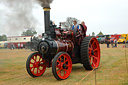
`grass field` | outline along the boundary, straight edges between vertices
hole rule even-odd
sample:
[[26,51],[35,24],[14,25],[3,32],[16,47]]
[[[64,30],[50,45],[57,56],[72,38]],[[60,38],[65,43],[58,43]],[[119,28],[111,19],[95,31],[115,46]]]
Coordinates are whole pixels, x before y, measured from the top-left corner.
[[[95,71],[89,71],[85,70],[81,64],[74,64],[72,70],[72,71],[68,79],[60,81],[57,81],[54,77],[52,73],[52,69],[51,68],[47,68],[43,76],[33,78],[30,76],[28,74],[26,70],[26,62],[27,58],[32,52],[33,51],[25,50],[20,50],[0,49],[0,85],[76,85],[74,84],[81,85],[95,85]],[[121,48],[124,46],[120,45],[119,44],[118,48],[106,48],[106,45],[102,44],[101,46],[100,44],[101,50],[101,59],[99,68],[96,71],[96,79],[97,85],[128,85],[128,71],[127,73],[128,66],[126,69],[126,64],[125,51],[126,49],[127,62],[128,60],[128,48]],[[86,77],[84,77],[88,74],[90,74]]]

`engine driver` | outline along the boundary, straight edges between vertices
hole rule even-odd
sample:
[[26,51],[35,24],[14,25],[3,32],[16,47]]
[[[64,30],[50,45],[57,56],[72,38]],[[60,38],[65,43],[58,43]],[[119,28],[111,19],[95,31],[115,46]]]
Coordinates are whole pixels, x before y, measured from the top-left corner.
[[73,23],[75,25],[72,26],[72,30],[76,30],[79,29],[79,25],[78,25],[76,20],[74,20]]

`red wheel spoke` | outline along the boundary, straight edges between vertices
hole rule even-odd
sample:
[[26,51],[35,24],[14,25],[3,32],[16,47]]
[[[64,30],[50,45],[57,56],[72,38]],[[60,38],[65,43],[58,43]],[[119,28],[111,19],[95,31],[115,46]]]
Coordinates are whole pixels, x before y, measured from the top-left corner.
[[93,50],[94,52],[99,50],[97,48]]
[[90,44],[89,42],[89,47],[92,48],[91,42]]
[[38,67],[37,69],[37,73],[39,74],[40,73],[40,69]]
[[66,63],[68,61],[66,57],[64,57],[64,63]]
[[42,58],[39,58],[39,63],[41,59]]
[[90,44],[90,49],[93,50],[92,44],[91,46]]
[[63,55],[62,61],[65,62],[65,55]]
[[91,63],[92,60],[91,55],[89,57]]
[[63,63],[65,63],[69,60],[65,60],[65,62]]
[[89,47],[89,51],[92,51],[92,49],[93,48]]
[[35,64],[31,62],[30,62],[30,64]]
[[42,70],[38,69],[38,73],[40,73],[40,71]]
[[95,67],[95,63],[93,61],[92,65]]
[[64,56],[64,62],[66,58],[65,57],[67,56]]
[[62,70],[64,71],[64,76],[67,72],[67,70],[66,69]]
[[95,56],[92,57],[97,60],[98,58]]
[[36,61],[37,57],[36,55],[34,61]]
[[56,65],[56,69],[58,67],[60,70],[61,68],[61,66],[60,65]]
[[57,72],[58,76],[59,74],[59,72],[61,76],[61,70],[60,68]]
[[60,64],[62,62],[58,60],[56,61]]
[[91,55],[92,49],[93,48],[89,48],[89,55]]
[[92,56],[93,55],[89,55],[89,60]]
[[65,76],[66,72],[64,69],[64,74]]
[[37,69],[37,75],[38,73],[38,67]]
[[33,68],[33,73],[35,70],[35,68]]
[[90,57],[92,55],[90,50],[89,53]]
[[92,47],[95,43],[95,42],[94,40],[92,43]]
[[30,69],[34,68],[35,67],[30,67]]
[[66,67],[69,67],[70,65],[71,64],[67,64]]

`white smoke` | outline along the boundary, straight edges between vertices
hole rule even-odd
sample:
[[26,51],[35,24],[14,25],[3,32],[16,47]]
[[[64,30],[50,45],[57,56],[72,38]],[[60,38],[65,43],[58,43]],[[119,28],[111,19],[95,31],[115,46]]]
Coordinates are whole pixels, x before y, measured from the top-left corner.
[[[42,34],[40,33],[44,32],[44,28],[43,24],[44,24],[43,14],[43,10],[41,6],[41,4],[44,8],[45,6],[49,7],[53,0],[0,0],[0,35],[5,34],[11,36],[9,35],[14,36],[21,35],[21,33],[27,29],[34,29],[38,32],[41,32],[37,34]],[[39,9],[41,10],[40,13],[34,13],[36,9],[37,10]]]
[[50,2],[51,4],[53,0],[38,0],[42,7],[50,7]]
[[[41,7],[37,1],[35,0],[0,0],[0,35],[4,34],[9,35],[15,36],[16,35],[21,35],[22,32],[26,29],[39,29],[40,22],[39,24],[37,17],[36,19],[35,16],[33,14],[33,9],[36,9],[36,7],[40,7],[41,9]],[[44,21],[43,18],[42,21]],[[44,29],[42,28],[40,28],[40,29]],[[43,10],[42,11],[43,13]]]

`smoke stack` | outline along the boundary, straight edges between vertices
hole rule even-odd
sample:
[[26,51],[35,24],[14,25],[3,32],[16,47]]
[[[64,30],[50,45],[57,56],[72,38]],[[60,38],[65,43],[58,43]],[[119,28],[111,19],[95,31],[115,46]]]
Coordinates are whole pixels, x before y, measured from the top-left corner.
[[45,7],[43,8],[44,12],[44,21],[45,29],[45,33],[50,34],[50,7]]

